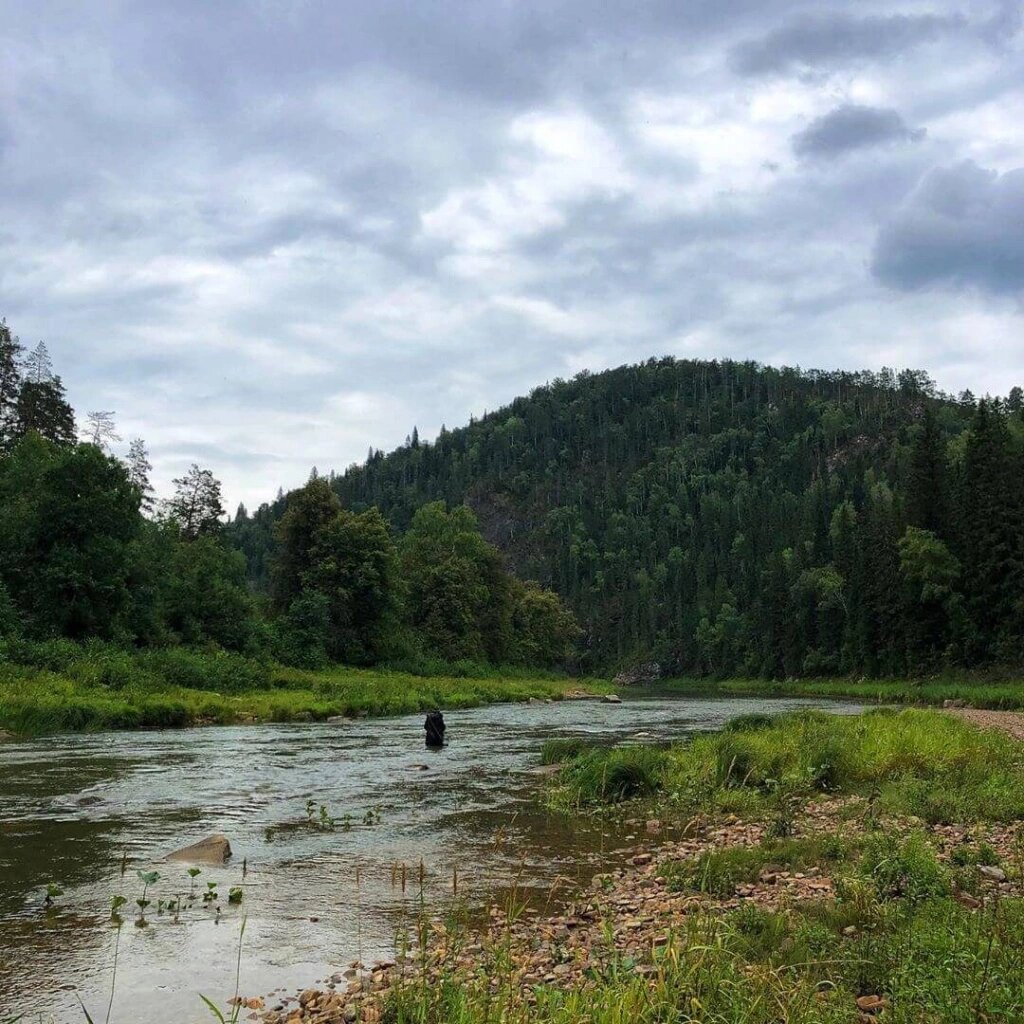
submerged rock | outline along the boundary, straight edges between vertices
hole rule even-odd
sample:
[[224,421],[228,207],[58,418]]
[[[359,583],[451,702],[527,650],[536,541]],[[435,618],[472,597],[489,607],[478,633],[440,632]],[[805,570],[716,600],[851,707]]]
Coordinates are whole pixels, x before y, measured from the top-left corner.
[[223,864],[232,854],[230,844],[227,838],[221,834],[213,834],[196,843],[178,850],[168,855],[166,861],[214,864]]
[[614,694],[606,694],[603,698],[603,703],[610,704],[618,704],[622,703],[621,699],[618,695]]

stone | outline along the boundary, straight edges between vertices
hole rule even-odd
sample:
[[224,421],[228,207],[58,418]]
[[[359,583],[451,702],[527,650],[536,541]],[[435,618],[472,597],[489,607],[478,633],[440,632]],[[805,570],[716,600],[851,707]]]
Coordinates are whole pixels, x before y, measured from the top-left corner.
[[999,882],[1005,881],[1007,876],[1004,870],[996,866],[985,865],[981,865],[978,870],[981,875],[989,879]]
[[13,734],[9,732],[4,730],[0,730],[0,742],[4,742],[13,741],[15,738]]
[[981,905],[981,901],[968,893],[958,892],[953,895],[960,904],[970,909],[978,909]]
[[331,724],[338,725],[347,723],[349,720],[345,715],[334,715],[329,717],[325,720],[327,724]]
[[607,694],[603,696],[602,702],[608,704],[620,704],[622,703],[621,699],[618,695],[614,694]]
[[943,708],[962,708],[966,707],[966,702],[962,699],[947,699],[943,701]]
[[232,855],[230,844],[227,838],[221,834],[213,834],[196,843],[173,852],[165,857],[166,861],[191,863],[222,864]]
[[856,1005],[861,1012],[869,1014],[875,1014],[884,1009],[887,1003],[884,997],[876,994],[863,995],[856,999]]

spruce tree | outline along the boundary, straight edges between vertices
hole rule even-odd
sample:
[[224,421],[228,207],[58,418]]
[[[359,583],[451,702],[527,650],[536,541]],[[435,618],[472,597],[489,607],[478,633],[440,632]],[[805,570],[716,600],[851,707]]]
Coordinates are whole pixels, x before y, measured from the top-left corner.
[[1020,648],[1024,634],[1024,613],[1021,596],[1024,592],[1024,511],[1021,504],[1020,456],[1013,450],[1005,417],[998,404],[983,399],[977,406],[966,443],[959,499],[961,558],[974,637],[974,656],[983,661],[1001,657],[1009,646]]
[[34,431],[56,444],[63,447],[74,445],[76,441],[75,414],[66,399],[62,381],[59,376],[37,381],[33,376],[24,381],[19,393],[16,410],[17,417],[16,434],[20,438],[30,431]]
[[930,531],[938,537],[945,536],[947,524],[947,466],[944,442],[932,409],[926,405],[920,426],[911,447],[905,494],[906,513],[908,524],[921,529]]
[[17,337],[13,336],[5,321],[0,320],[0,453],[9,451],[17,437],[18,414],[17,410],[18,398],[22,384],[20,364],[23,349]]

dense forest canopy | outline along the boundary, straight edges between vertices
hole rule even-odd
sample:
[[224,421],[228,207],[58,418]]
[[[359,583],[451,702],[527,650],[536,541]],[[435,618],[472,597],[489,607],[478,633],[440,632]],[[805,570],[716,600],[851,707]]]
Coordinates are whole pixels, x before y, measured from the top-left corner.
[[[372,450],[367,462],[330,481],[334,493],[353,515],[377,508],[401,533],[428,502],[469,506],[519,577],[535,579],[561,595],[584,628],[579,654],[586,669],[613,668],[653,657],[668,672],[778,676],[821,673],[920,674],[948,667],[1019,666],[1024,660],[1024,425],[1021,390],[1015,386],[1004,401],[945,395],[921,371],[827,372],[666,358],[550,384],[460,430],[442,430],[435,443],[422,443],[416,432],[391,455]],[[243,509],[229,529],[257,588],[268,586],[275,523],[291,499],[282,498],[250,515]]]
[[226,537],[220,484],[211,470],[194,465],[174,482],[174,494],[158,503],[149,480],[151,466],[143,439],[133,438],[123,460],[109,450],[118,437],[111,411],[90,412],[79,441],[75,415],[43,344],[27,355],[4,321],[0,321],[0,656],[39,660],[35,644],[47,640],[100,641],[126,647],[204,646],[314,669],[331,661],[367,665],[393,660],[420,666],[436,659],[558,667],[570,658],[579,627],[553,593],[511,577],[498,551],[482,538],[471,510],[428,503],[406,522],[399,536],[376,508],[348,510],[325,480],[315,478],[289,497],[266,541],[272,548],[273,593],[255,593],[247,578],[247,561]]

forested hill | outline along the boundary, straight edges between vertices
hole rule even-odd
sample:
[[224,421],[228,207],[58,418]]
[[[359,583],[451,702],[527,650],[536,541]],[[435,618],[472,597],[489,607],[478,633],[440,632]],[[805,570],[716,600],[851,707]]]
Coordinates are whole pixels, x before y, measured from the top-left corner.
[[[344,505],[356,511],[376,505],[400,532],[425,502],[468,503],[518,575],[550,585],[565,597],[585,630],[583,662],[596,669],[653,657],[668,671],[748,672],[773,676],[833,672],[895,673],[928,671],[946,665],[1019,664],[1024,644],[1024,556],[1021,391],[1015,387],[1006,402],[940,395],[923,372],[805,372],[746,363],[659,360],[549,384],[465,428],[442,432],[435,443],[410,442],[386,456],[379,452],[332,481]],[[248,557],[253,578],[262,578],[281,501],[233,524],[232,536]]]

